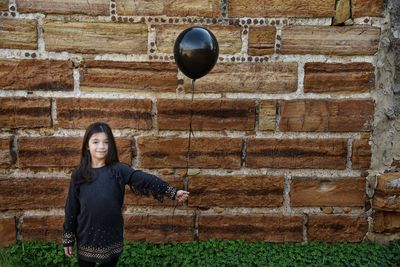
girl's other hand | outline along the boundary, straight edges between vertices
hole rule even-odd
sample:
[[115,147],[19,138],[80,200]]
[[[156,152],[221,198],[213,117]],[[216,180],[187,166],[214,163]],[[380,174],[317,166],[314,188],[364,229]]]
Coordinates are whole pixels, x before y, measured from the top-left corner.
[[71,257],[73,254],[73,247],[71,246],[67,247],[64,247],[64,251],[66,256]]
[[187,191],[182,190],[178,190],[176,194],[176,200],[181,203],[187,200],[189,195],[189,192]]

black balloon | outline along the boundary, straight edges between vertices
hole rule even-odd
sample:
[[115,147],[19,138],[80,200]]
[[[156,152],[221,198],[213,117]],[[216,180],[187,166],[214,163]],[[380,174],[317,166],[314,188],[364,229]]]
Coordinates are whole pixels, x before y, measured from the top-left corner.
[[219,48],[217,40],[213,34],[208,29],[201,27],[191,27],[180,33],[175,42],[174,49],[174,53],[175,61],[179,68],[185,75],[194,80],[204,76],[213,68],[217,61],[219,53]]

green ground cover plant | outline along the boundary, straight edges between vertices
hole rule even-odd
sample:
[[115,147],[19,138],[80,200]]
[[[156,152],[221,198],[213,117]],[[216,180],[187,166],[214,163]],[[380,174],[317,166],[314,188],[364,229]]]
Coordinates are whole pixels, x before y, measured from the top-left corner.
[[[124,251],[120,258],[118,266],[201,266],[303,266],[400,266],[400,240],[385,245],[373,243],[347,244],[338,243],[334,244],[318,243],[309,243],[305,244],[291,243],[277,244],[258,242],[208,240],[209,241],[194,242],[179,244],[152,244],[140,242],[132,243],[126,243]],[[50,243],[44,242],[19,242],[19,243],[0,249],[0,266],[77,266],[77,257],[68,258],[64,256],[62,246],[54,242]]]

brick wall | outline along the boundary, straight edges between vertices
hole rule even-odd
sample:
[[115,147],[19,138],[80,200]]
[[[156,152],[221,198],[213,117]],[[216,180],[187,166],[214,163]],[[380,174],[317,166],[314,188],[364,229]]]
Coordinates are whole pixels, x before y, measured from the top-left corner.
[[[398,218],[398,214],[372,213],[371,206],[372,196],[367,189],[381,167],[371,168],[374,115],[376,108],[376,56],[380,48],[380,36],[385,24],[383,0],[301,0],[267,1],[209,0],[181,1],[73,0],[0,0],[0,244],[8,244],[17,240],[60,239],[64,203],[71,170],[79,161],[79,150],[85,127],[95,121],[108,122],[114,130],[121,160],[133,166],[158,175],[175,186],[192,192],[188,203],[178,207],[171,201],[160,204],[153,200],[127,194],[125,216],[127,240],[143,240],[151,242],[183,242],[212,238],[258,240],[285,242],[323,241],[360,242],[370,234],[385,232],[385,218]],[[191,101],[191,81],[180,72],[174,62],[173,45],[178,33],[192,25],[201,25],[210,29],[217,37],[220,48],[219,62],[208,75],[196,81],[194,101]],[[191,143],[191,150],[187,158],[189,118],[191,109],[194,134]]]

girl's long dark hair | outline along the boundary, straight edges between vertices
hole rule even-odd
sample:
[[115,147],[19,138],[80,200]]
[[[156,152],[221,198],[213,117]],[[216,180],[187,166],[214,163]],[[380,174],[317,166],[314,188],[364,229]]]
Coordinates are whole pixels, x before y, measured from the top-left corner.
[[115,140],[111,129],[109,125],[101,122],[97,122],[92,124],[87,128],[83,138],[80,162],[79,166],[75,169],[72,178],[79,184],[85,183],[91,181],[91,175],[92,163],[91,156],[89,150],[89,140],[93,134],[98,133],[105,133],[108,139],[108,152],[106,156],[105,165],[111,165],[116,162],[119,162],[117,150]]

